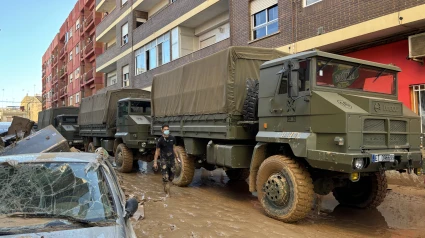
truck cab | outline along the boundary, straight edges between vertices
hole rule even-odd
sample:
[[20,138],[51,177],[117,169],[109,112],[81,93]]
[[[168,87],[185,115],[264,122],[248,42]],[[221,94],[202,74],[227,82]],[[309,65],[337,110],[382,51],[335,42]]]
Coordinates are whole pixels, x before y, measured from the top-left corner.
[[[123,163],[123,154],[132,154],[132,160],[138,160],[149,161],[153,160],[153,155],[156,145],[156,138],[150,134],[151,120],[151,104],[150,99],[134,98],[125,98],[117,101],[117,116],[116,127],[117,127],[115,135],[116,140],[115,145],[117,151],[116,154],[117,163]],[[123,150],[128,150],[128,153],[123,153]],[[128,163],[130,163],[128,158]]]
[[72,146],[80,148],[84,147],[83,146],[83,141],[81,136],[79,135],[78,116],[77,114],[63,114],[56,116],[53,120],[53,125],[61,134],[63,136],[67,139],[69,145]]

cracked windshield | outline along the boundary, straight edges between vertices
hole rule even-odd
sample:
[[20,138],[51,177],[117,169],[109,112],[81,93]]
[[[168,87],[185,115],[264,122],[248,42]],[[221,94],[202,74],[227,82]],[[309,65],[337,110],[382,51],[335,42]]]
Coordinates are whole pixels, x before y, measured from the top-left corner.
[[2,192],[0,196],[2,203],[0,207],[0,214],[5,214],[9,216],[17,215],[28,216],[40,214],[45,214],[52,217],[69,216],[76,219],[92,221],[103,221],[112,219],[116,216],[114,212],[111,192],[108,191],[107,184],[100,170],[96,171],[91,170],[86,172],[85,164],[72,163],[68,164],[54,163],[39,163],[35,164],[21,164],[17,167],[7,166],[0,166],[0,189]]
[[101,237],[105,238],[164,237],[295,237],[358,238],[369,237],[425,237],[425,152],[424,148],[425,118],[425,18],[425,2],[416,0],[335,1],[331,0],[298,0],[294,1],[260,0],[241,1],[231,0],[23,0],[3,2],[0,10],[0,237]]

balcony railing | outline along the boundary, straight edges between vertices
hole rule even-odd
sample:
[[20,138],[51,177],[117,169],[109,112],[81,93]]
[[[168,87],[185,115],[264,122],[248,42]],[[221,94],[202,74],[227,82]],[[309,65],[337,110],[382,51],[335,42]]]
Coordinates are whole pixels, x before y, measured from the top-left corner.
[[92,78],[93,80],[93,74],[94,68],[90,69],[87,73],[84,73],[84,81],[85,83],[91,80]]
[[53,84],[55,84],[58,80],[58,76],[56,75],[55,74],[52,78]]
[[62,97],[66,95],[67,93],[67,87],[62,87],[64,88],[60,89],[60,97]]
[[94,16],[91,12],[84,20],[84,27],[87,28],[93,21],[93,16]]
[[58,99],[58,93],[54,93],[53,96],[53,101],[57,101]]
[[85,50],[84,48],[85,55],[89,54],[93,49],[94,45],[94,41],[90,41],[92,42],[87,43],[85,47],[84,46]]
[[67,68],[66,67],[62,67],[60,70],[59,74],[61,78],[67,73]]
[[57,55],[54,55],[53,60],[53,65],[55,65],[58,61]]
[[59,55],[61,59],[65,54],[65,45],[60,51]]

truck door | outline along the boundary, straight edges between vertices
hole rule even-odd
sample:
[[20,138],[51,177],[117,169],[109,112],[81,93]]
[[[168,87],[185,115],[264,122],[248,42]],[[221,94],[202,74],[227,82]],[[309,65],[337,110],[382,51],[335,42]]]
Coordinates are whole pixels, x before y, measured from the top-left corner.
[[117,126],[123,126],[128,124],[129,101],[125,101],[124,102],[120,102],[118,103],[118,107]]

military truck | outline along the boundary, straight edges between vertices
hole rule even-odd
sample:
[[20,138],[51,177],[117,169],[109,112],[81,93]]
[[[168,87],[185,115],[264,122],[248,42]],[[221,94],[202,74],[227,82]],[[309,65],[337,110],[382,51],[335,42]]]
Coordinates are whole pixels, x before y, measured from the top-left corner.
[[52,108],[44,110],[39,112],[38,117],[37,130],[40,130],[50,125],[51,125],[68,141],[68,145],[79,149],[83,148],[83,141],[79,134],[78,117],[79,107],[60,107],[58,108]]
[[154,77],[152,89],[152,133],[159,136],[162,124],[169,124],[171,133],[176,137],[181,164],[177,160],[175,185],[185,186],[191,183],[195,169],[202,167],[208,169],[223,168],[231,179],[246,179],[249,175],[249,188],[258,198],[267,215],[285,222],[294,222],[304,218],[312,210],[314,194],[325,195],[332,192],[339,203],[359,208],[373,208],[379,206],[386,196],[387,182],[384,170],[394,170],[421,173],[422,159],[420,148],[420,121],[418,116],[397,100],[398,91],[397,80],[398,67],[360,60],[319,51],[312,51],[283,56],[275,50],[243,47],[233,47]]
[[94,152],[98,147],[102,147],[111,153],[115,154],[115,161],[118,171],[123,172],[130,172],[133,167],[133,160],[142,160],[148,162],[152,160],[156,142],[155,138],[150,135],[150,116],[151,112],[150,99],[150,92],[139,89],[122,89],[118,90],[112,90],[94,95],[89,97],[83,98],[81,103],[78,123],[80,127],[80,135],[84,140],[85,151],[90,152]]

